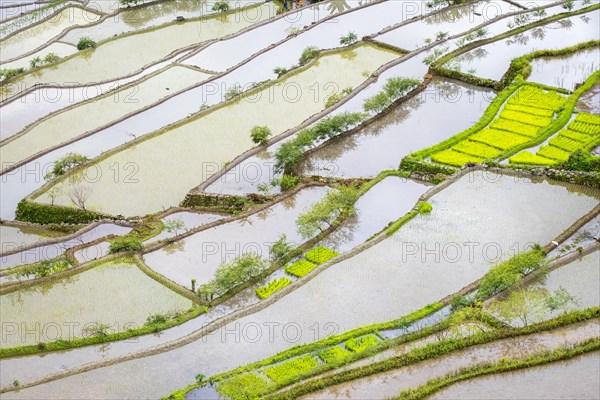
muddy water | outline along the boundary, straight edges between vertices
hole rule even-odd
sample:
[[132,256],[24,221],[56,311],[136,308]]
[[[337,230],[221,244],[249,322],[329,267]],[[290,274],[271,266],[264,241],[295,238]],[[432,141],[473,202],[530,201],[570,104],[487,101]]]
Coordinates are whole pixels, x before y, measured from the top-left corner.
[[[4,225],[0,225],[0,254],[10,250],[32,244],[50,238],[50,232],[45,232],[49,235],[42,235],[41,232],[37,232],[33,229],[26,229]],[[55,236],[60,236],[60,234],[56,234]]]
[[[572,345],[590,338],[597,337],[600,332],[600,324],[598,319],[572,327],[563,328],[550,332],[503,340],[471,348],[438,358],[395,370],[332,387],[323,391],[305,396],[303,399],[382,399],[397,395],[402,390],[419,386],[432,379],[440,377],[467,367],[486,362],[496,362],[502,359],[516,359],[529,357],[541,352],[552,350],[568,345]],[[457,396],[452,398],[466,399],[470,397]],[[480,386],[480,393],[487,391]],[[502,395],[495,398],[506,398]]]
[[47,87],[37,89],[1,107],[0,108],[0,116],[3,122],[0,134],[0,139],[3,140],[13,135],[40,118],[58,110],[77,103],[94,98],[128,83],[134,81],[152,73],[168,65],[173,60],[167,60],[146,69],[138,74],[131,77],[118,80],[110,83],[98,85],[92,85],[74,88],[51,88]]
[[[267,357],[294,345],[311,342],[335,331],[339,333],[363,325],[392,319],[416,310],[460,289],[485,273],[495,255],[491,243],[499,243],[504,259],[511,254],[511,245],[522,247],[528,242],[546,243],[598,203],[597,199],[570,191],[564,186],[516,180],[478,173],[465,177],[431,199],[432,213],[412,220],[393,236],[353,257],[328,269],[312,280],[267,308],[230,324],[206,338],[166,353],[89,372],[20,392],[18,396],[31,397],[43,392],[44,397],[87,396],[110,398],[163,396],[194,381],[194,376],[200,372],[207,376]],[[75,360],[93,357],[94,349],[82,350],[45,359],[31,358],[0,362],[4,370],[13,372],[0,377],[4,386],[19,376],[22,382],[40,374],[39,363],[49,366],[43,371],[56,371],[62,360],[77,364]],[[473,258],[471,262],[466,248],[460,248],[462,257],[456,258],[456,245],[471,242]],[[258,339],[248,331],[258,327],[262,334]],[[347,291],[348,286],[361,288],[360,295]],[[270,323],[275,324],[271,335],[266,330]],[[37,370],[26,367],[35,361]],[[112,344],[122,349],[127,344]]]
[[[41,69],[38,74],[27,75],[17,82],[20,90],[31,87],[35,84],[44,83],[65,84],[75,82],[81,84],[111,80],[135,72],[147,64],[155,62],[177,50],[194,44],[232,34],[244,28],[268,19],[274,15],[274,6],[269,3],[241,11],[234,14],[172,25],[159,29],[136,34],[105,43],[94,50],[73,58],[61,64],[55,69]],[[154,43],[149,48],[146,43]],[[113,63],[116,58],[120,63]]]
[[600,398],[600,352],[592,352],[573,359],[513,372],[492,375],[458,383],[430,397],[437,400],[466,399],[491,400],[500,398],[505,399],[570,399],[591,400]]
[[[375,69],[396,57],[395,53],[380,50],[371,46],[362,46],[355,49],[322,57],[316,65],[288,78],[249,97],[244,97],[232,105],[222,108],[116,154],[98,163],[93,169],[106,170],[116,162],[120,165],[133,162],[137,167],[134,185],[129,182],[117,182],[105,174],[95,183],[88,184],[91,189],[90,203],[99,204],[104,212],[127,215],[141,215],[179,204],[187,192],[219,170],[223,164],[252,147],[249,132],[255,125],[267,125],[276,135],[296,126],[309,117],[324,108],[326,93],[320,93],[317,99],[310,87],[320,87],[333,82],[341,87],[356,86],[365,79],[364,73]],[[138,195],[146,198],[144,203],[134,200]],[[346,65],[343,74],[339,73],[340,64]],[[169,191],[163,190],[163,184],[169,186]],[[146,126],[152,121],[145,120]],[[174,182],[173,176],[179,177]]]
[[580,246],[582,249],[600,240],[600,216],[599,214],[582,227],[574,234],[556,248],[548,253],[548,258],[560,257],[575,252]]
[[[104,223],[70,240],[66,240],[51,244],[44,245],[9,255],[0,256],[0,270],[10,268],[22,264],[28,264],[51,259],[60,256],[67,250],[78,245],[89,242],[108,235],[122,235],[130,231],[132,228],[125,227],[110,223]],[[13,250],[16,248],[13,247],[6,250]]]
[[213,279],[216,268],[222,263],[230,261],[244,254],[253,253],[264,259],[269,259],[269,247],[279,238],[281,234],[285,234],[289,242],[297,244],[303,242],[302,237],[297,233],[295,221],[299,215],[324,196],[328,189],[323,187],[316,187],[303,190],[296,195],[250,217],[203,231],[144,256],[145,263],[156,271],[183,286],[191,287],[191,279],[196,279],[199,286]]
[[86,25],[97,21],[101,16],[88,10],[84,10],[75,7],[71,7],[65,9],[50,19],[4,40],[0,43],[0,47],[2,52],[2,62],[13,59],[31,51],[45,44],[50,40],[62,33],[68,27],[80,25]]
[[346,252],[364,242],[372,236],[382,230],[385,226],[401,217],[413,208],[420,196],[429,189],[429,186],[418,182],[397,177],[388,177],[377,184],[358,200],[355,206],[356,214],[345,221],[335,232],[322,242],[324,246],[334,249],[339,252]]
[[600,11],[596,10],[582,15],[568,18],[539,27],[481,47],[470,51],[458,57],[446,64],[446,67],[452,68],[458,66],[464,71],[474,72],[475,76],[499,80],[508,68],[512,59],[539,49],[558,49],[571,46],[582,42],[597,39],[597,28],[600,18]]
[[501,0],[491,0],[469,4],[443,11],[439,13],[416,22],[408,24],[377,37],[378,40],[391,44],[404,49],[411,50],[422,47],[426,45],[426,40],[431,41],[435,41],[438,32],[442,32],[450,36],[466,31],[491,19],[518,9],[517,7]]
[[168,216],[161,219],[163,223],[168,223],[168,221],[174,221],[181,220],[185,224],[183,228],[176,231],[173,230],[170,232],[165,228],[160,234],[148,240],[148,242],[154,242],[172,237],[197,227],[225,218],[223,215],[199,213],[190,212],[184,211],[186,212],[179,212],[171,214]]
[[165,1],[155,4],[131,9],[123,8],[120,13],[109,18],[97,25],[91,27],[74,29],[69,32],[62,40],[71,43],[76,44],[81,36],[88,36],[97,42],[112,36],[156,26],[174,21],[176,17],[181,16],[187,19],[195,18],[208,15],[214,13],[211,9],[214,2],[206,2],[202,0],[176,0],[174,1]]
[[24,68],[27,69],[30,67],[30,61],[36,57],[40,57],[42,60],[48,53],[53,53],[62,58],[68,56],[77,52],[78,51],[76,47],[70,44],[62,43],[55,42],[41,50],[28,56],[21,58],[11,62],[0,64],[0,69]]
[[0,155],[5,163],[17,163],[46,149],[72,139],[98,127],[109,123],[128,114],[153,103],[174,92],[209,78],[210,75],[179,66],[174,66],[159,74],[132,86],[118,90],[101,99],[83,104],[59,114],[36,125],[24,133],[0,147]]
[[431,146],[473,125],[480,117],[495,96],[493,91],[449,80],[435,78],[425,91],[396,108],[389,114],[355,134],[333,141],[310,155],[302,166],[302,170],[305,175],[314,175],[344,177],[368,177],[376,175],[380,170],[397,168],[402,158],[414,151]]
[[112,331],[117,332],[143,325],[149,315],[185,310],[191,306],[191,301],[173,292],[147,276],[133,264],[115,263],[102,265],[82,273],[48,283],[0,296],[2,311],[0,319],[5,327],[10,325],[16,329],[13,335],[3,335],[3,339],[0,343],[0,347],[10,347],[45,342],[51,342],[61,338],[64,340],[85,335],[85,325],[106,324],[111,326]]
[[527,81],[540,83],[551,86],[563,88],[569,90],[574,90],[577,84],[581,84],[594,72],[600,68],[600,48],[596,48],[591,50],[576,53],[570,56],[560,57],[551,57],[535,59],[532,63],[532,72]]
[[579,100],[577,104],[577,109],[587,112],[596,114],[600,114],[600,84],[596,84],[594,87],[582,95]]

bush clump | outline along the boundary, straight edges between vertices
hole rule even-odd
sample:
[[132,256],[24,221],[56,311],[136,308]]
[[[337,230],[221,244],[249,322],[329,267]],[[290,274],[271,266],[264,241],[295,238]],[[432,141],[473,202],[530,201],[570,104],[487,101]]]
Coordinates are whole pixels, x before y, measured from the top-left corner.
[[596,156],[592,156],[589,152],[586,152],[581,150],[577,150],[569,156],[568,160],[558,166],[562,169],[573,171],[596,172],[600,172],[600,157]]
[[230,8],[230,6],[228,2],[226,1],[217,1],[212,7],[212,11],[219,12],[225,12],[229,10]]
[[299,62],[300,65],[303,65],[307,63],[311,60],[315,58],[316,58],[319,53],[319,49],[317,47],[313,46],[309,46],[304,49],[300,57]]
[[84,37],[80,38],[76,48],[80,51],[84,50],[88,48],[92,48],[96,47],[96,42],[90,38],[88,37]]
[[268,139],[272,134],[271,130],[266,126],[256,126],[251,129],[250,135],[252,140],[255,144],[263,145],[267,144],[268,140]]
[[123,236],[110,241],[109,252],[112,254],[120,252],[133,251],[139,251],[143,249],[143,245],[142,241],[136,238],[131,237]]
[[426,202],[422,202],[419,206],[419,213],[424,214],[426,214],[431,213],[432,209],[432,205],[430,203]]
[[86,156],[76,153],[70,152],[56,160],[54,163],[52,170],[47,173],[44,178],[47,180],[63,175],[70,170],[88,161],[88,159]]

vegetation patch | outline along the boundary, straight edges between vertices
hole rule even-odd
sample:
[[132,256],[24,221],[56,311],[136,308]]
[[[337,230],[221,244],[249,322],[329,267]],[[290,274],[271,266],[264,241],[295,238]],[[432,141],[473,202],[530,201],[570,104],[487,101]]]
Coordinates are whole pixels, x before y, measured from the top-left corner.
[[318,361],[313,355],[304,355],[278,364],[264,369],[263,373],[277,383],[289,382],[298,376],[303,374],[319,365]]
[[323,246],[318,246],[305,254],[305,258],[310,262],[316,264],[323,264],[333,258],[340,254],[336,252]]
[[274,293],[278,291],[291,284],[292,282],[290,279],[283,277],[278,279],[274,279],[266,285],[256,289],[256,293],[259,298],[264,299],[268,298]]
[[306,276],[309,273],[316,267],[316,264],[310,262],[305,260],[301,259],[286,267],[285,270],[288,273],[299,278]]
[[350,339],[345,342],[345,347],[349,350],[355,353],[361,353],[374,346],[380,343],[376,336],[372,335],[367,335],[362,337],[354,338]]

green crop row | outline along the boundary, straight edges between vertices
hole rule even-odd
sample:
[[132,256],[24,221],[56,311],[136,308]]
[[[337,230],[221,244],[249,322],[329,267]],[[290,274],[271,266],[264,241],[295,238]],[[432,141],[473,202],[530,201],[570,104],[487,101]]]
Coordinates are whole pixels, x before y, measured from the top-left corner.
[[378,344],[379,340],[376,336],[372,335],[368,335],[360,337],[348,339],[345,343],[345,347],[349,350],[355,353],[360,353]]
[[439,163],[460,167],[470,162],[475,163],[480,163],[485,160],[482,158],[458,152],[450,149],[451,150],[444,150],[431,156],[432,160]]
[[291,284],[292,282],[290,279],[283,277],[278,279],[274,279],[266,285],[256,289],[256,293],[259,298],[264,299],[268,298],[274,293],[278,291]]
[[515,111],[528,114],[545,117],[553,117],[554,113],[555,113],[554,109],[538,108],[535,107],[530,104],[525,105],[513,103],[509,103],[505,105],[504,109],[507,110]]
[[518,121],[505,119],[500,117],[490,123],[490,128],[506,131],[528,137],[535,137],[539,131],[538,127],[523,123]]
[[471,155],[481,158],[488,159],[494,158],[500,154],[501,152],[499,148],[496,148],[486,144],[469,140],[464,141],[459,143],[452,148],[452,150]]
[[542,117],[515,111],[509,110],[502,110],[501,116],[506,119],[517,121],[531,125],[539,127],[543,127],[548,125],[553,119],[546,117]]
[[310,262],[305,260],[301,259],[286,267],[285,270],[288,273],[299,278],[306,276],[310,272],[316,267],[316,264]]
[[317,264],[322,264],[339,255],[340,254],[336,252],[323,246],[319,246],[306,253],[305,258],[310,262]]
[[573,152],[585,146],[586,142],[577,141],[567,137],[559,133],[558,135],[550,140],[549,145],[553,146],[565,151]]
[[274,381],[278,383],[287,382],[300,375],[318,366],[319,364],[317,359],[312,355],[304,355],[282,363],[265,368],[263,372],[266,375]]
[[493,146],[502,150],[506,150],[513,147],[528,142],[529,138],[506,131],[504,131],[488,128],[474,135],[470,139],[471,141],[480,142],[486,144],[493,143]]
[[587,123],[576,120],[570,125],[570,129],[571,129],[578,132],[590,135],[596,135],[600,133],[600,126],[595,124]]
[[545,157],[540,156],[533,154],[528,151],[523,151],[510,158],[510,163],[517,164],[532,165],[551,166],[556,164],[556,160],[549,159]]
[[545,91],[538,86],[528,85],[523,85],[507,103],[509,105],[531,107],[541,110],[546,110],[552,113],[550,116],[564,105],[566,100],[565,97],[552,90]]
[[576,121],[597,125],[600,125],[600,115],[585,113],[579,113],[577,116]]
[[590,135],[572,130],[571,126],[569,126],[569,128],[564,130],[560,132],[561,135],[567,138],[578,141],[583,143],[587,143],[595,138],[591,135]]

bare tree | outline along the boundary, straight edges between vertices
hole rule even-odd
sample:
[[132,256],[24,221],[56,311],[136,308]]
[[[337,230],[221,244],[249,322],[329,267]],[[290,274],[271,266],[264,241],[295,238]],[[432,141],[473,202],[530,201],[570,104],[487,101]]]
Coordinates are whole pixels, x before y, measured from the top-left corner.
[[91,188],[81,185],[72,185],[69,191],[69,197],[73,204],[82,209],[87,210],[85,205],[91,194]]

